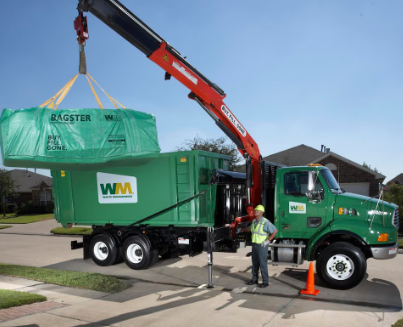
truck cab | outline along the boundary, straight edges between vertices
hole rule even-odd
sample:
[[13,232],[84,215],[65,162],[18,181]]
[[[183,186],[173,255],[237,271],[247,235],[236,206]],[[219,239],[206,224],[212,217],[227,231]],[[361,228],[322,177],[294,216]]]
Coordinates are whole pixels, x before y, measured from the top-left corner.
[[316,261],[316,270],[319,277],[327,286],[339,289],[346,289],[355,286],[364,278],[366,270],[366,260],[370,258],[379,259],[390,259],[395,257],[397,252],[398,209],[396,205],[383,201],[379,198],[373,198],[345,192],[340,186],[329,169],[320,165],[296,167],[281,167],[271,163],[263,162],[262,167],[262,184],[265,191],[262,200],[267,208],[274,208],[265,214],[278,229],[276,241],[271,247],[270,253],[273,264],[302,264],[303,260]]

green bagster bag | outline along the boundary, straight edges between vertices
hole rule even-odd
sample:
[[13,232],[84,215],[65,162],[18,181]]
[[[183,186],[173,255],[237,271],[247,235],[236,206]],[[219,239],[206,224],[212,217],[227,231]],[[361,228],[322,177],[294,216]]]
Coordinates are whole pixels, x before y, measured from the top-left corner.
[[109,167],[128,166],[145,164],[159,155],[160,151],[157,134],[156,121],[153,115],[128,109],[103,110],[99,109],[80,109],[54,110],[44,107],[33,107],[35,108],[15,110],[4,108],[0,120],[0,140],[3,165],[9,167],[39,168],[57,170],[78,171]]

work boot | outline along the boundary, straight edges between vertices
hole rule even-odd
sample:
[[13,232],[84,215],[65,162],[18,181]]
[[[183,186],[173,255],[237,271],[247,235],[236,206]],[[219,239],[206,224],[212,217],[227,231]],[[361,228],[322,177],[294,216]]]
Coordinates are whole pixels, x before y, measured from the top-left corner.
[[252,280],[250,281],[245,284],[250,285],[258,284],[258,281],[257,280],[255,281]]
[[265,288],[269,286],[269,283],[262,283],[260,286],[260,288]]

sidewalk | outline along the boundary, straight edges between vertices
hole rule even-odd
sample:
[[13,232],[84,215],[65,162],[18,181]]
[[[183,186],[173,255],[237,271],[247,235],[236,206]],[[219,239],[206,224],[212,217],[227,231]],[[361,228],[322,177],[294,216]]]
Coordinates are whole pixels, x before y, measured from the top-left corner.
[[116,294],[110,294],[87,290],[70,288],[12,277],[0,276],[0,288],[31,292],[44,295],[49,299],[45,302],[0,310],[0,327],[23,326],[51,327],[90,326],[96,327],[105,326],[162,326],[166,327],[197,326],[203,327],[207,325],[231,327],[240,326],[294,327],[298,326],[374,326],[389,327],[403,315],[401,312],[389,312],[385,310],[361,307],[357,308],[347,305],[306,301],[253,294],[238,293],[237,291],[227,292],[219,289],[207,290],[203,288],[175,286],[140,282],[133,279],[125,281],[133,287]]
[[34,314],[45,312],[55,308],[59,308],[65,306],[62,304],[50,301],[45,301],[47,302],[42,302],[36,303],[4,309],[0,310],[0,322],[4,322],[15,319]]
[[15,224],[7,223],[7,219],[2,219],[4,220],[0,220],[0,224],[9,225],[13,227],[0,230],[0,235],[4,233],[4,234],[8,234],[41,235],[46,236],[55,235],[52,233],[50,233],[51,230],[58,227],[62,227],[62,225],[58,223],[55,219],[46,220],[27,224]]
[[109,295],[109,293],[105,293],[89,290],[77,289],[71,288],[24,279],[0,275],[0,289],[12,290],[39,294],[46,297],[47,301],[9,308],[0,310],[0,322],[4,322],[10,320],[30,315],[49,311],[56,308],[60,308],[68,305],[80,303]]

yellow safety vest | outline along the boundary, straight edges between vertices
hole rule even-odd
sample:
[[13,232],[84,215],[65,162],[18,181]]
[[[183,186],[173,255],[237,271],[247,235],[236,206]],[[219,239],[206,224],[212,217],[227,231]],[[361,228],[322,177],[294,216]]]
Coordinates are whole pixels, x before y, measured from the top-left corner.
[[263,217],[262,217],[256,226],[256,228],[254,223],[253,221],[251,225],[252,243],[262,244],[260,243],[262,243],[268,239],[268,233],[266,233],[263,231],[263,227],[266,221],[267,220]]

